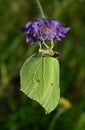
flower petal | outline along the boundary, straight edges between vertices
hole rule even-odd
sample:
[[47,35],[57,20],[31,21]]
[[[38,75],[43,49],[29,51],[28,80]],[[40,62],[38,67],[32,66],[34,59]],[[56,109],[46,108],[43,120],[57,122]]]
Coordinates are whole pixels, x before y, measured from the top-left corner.
[[39,41],[43,44],[45,43],[43,42],[49,41],[53,41],[51,40],[56,41],[60,41],[64,36],[65,38],[65,34],[71,29],[69,27],[67,28],[62,27],[62,23],[58,21],[51,19],[44,19],[38,18],[33,22],[27,22],[25,26],[26,27],[21,28],[20,31],[22,32],[26,32],[27,36],[26,37],[26,42],[31,42],[31,44],[35,44],[38,40]]
[[57,34],[61,37],[65,37],[65,35],[61,33],[59,33]]
[[31,40],[31,39],[27,34],[26,38],[26,42],[30,42]]
[[55,27],[60,26],[62,26],[62,22],[61,22],[54,20],[50,20],[51,25]]
[[21,34],[22,33],[26,31],[26,29],[27,28],[23,27],[21,28],[20,29]]
[[62,30],[65,35],[70,29],[71,28],[63,28],[62,26]]
[[27,28],[33,23],[31,22],[27,22],[25,26]]
[[48,20],[46,19],[44,19],[43,22],[46,26],[50,26],[50,24]]

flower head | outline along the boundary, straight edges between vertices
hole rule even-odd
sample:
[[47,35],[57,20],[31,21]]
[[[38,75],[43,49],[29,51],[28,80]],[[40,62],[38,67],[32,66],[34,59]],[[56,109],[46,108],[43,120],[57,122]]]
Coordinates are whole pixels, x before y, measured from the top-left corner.
[[45,41],[60,41],[61,39],[61,38],[65,37],[65,35],[69,30],[70,28],[69,27],[67,28],[62,27],[62,23],[53,19],[44,19],[38,18],[33,22],[29,22],[24,26],[26,27],[21,28],[20,31],[22,32],[26,32],[27,36],[26,34],[26,42],[31,42],[31,44],[34,44],[38,41],[42,42],[40,43],[45,43]]

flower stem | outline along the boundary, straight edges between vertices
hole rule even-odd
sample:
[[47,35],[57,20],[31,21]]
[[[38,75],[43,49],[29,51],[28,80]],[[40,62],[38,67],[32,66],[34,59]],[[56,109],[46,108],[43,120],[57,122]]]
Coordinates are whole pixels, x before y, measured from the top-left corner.
[[46,48],[49,49],[49,47],[45,42],[43,43]]
[[42,42],[38,42],[40,48],[38,49],[41,49],[42,48],[41,43]]
[[53,49],[54,45],[54,43],[52,39],[51,41],[51,51]]
[[49,130],[53,130],[56,122],[57,122],[57,120],[61,115],[61,114],[65,112],[65,109],[64,108],[60,108],[55,114],[53,117],[53,118],[50,123],[50,125],[48,129]]
[[45,16],[41,5],[39,0],[36,0],[36,2],[40,11],[41,17],[44,18],[45,18]]

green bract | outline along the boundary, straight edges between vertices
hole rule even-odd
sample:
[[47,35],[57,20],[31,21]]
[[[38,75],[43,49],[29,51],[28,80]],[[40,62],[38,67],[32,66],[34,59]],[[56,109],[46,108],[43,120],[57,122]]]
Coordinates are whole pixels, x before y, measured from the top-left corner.
[[49,56],[45,56],[45,57],[37,55],[33,55],[27,59],[23,65],[20,72],[21,87],[21,91],[23,91],[27,96],[41,104],[44,108],[47,114],[48,113],[49,113],[55,109],[55,108],[58,104],[60,95],[59,80],[59,63],[57,59]]

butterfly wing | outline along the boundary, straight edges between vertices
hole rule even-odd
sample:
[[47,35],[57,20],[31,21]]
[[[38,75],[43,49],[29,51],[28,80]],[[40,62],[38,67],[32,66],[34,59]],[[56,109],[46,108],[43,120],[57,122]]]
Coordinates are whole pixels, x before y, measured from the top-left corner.
[[49,113],[54,110],[57,105],[59,101],[60,96],[59,79],[59,64],[58,60],[52,57],[48,57],[48,56],[45,57],[33,55],[34,56],[29,57],[25,62],[22,67],[20,72],[21,86],[21,91],[23,91],[27,96],[41,104],[44,108],[47,114],[48,113]]

